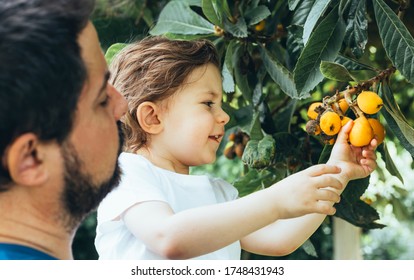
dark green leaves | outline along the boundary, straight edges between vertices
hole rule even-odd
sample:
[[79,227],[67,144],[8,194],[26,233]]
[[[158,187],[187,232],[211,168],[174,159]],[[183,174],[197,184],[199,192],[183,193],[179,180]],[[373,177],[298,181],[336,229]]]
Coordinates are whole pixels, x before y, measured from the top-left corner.
[[373,0],[373,4],[375,13],[376,20],[383,45],[388,56],[396,68],[412,83],[414,83],[414,40],[413,38],[405,26],[390,8],[381,0]]
[[301,54],[294,70],[294,80],[299,96],[305,96],[318,84],[323,80],[323,76],[319,69],[320,64],[322,60],[333,61],[338,54],[344,37],[345,29],[345,25],[343,19],[338,16],[338,9],[333,9],[330,13],[317,27],[310,37]]
[[386,120],[388,125],[391,129],[395,135],[400,141],[401,145],[414,157],[414,130],[407,121],[405,117],[402,113],[394,99],[393,95],[390,88],[386,83],[381,84],[379,93],[383,100],[384,106],[381,111],[380,111]]
[[265,48],[260,48],[260,53],[265,67],[267,71],[270,76],[281,88],[286,94],[293,98],[297,98],[302,97],[297,94],[295,83],[294,83],[292,74],[279,62],[271,56],[271,55]]
[[354,56],[358,58],[363,55],[368,38],[368,21],[366,17],[366,0],[352,0],[347,2],[348,5],[345,11],[347,16],[347,20],[345,36],[344,41],[346,45],[350,48]]

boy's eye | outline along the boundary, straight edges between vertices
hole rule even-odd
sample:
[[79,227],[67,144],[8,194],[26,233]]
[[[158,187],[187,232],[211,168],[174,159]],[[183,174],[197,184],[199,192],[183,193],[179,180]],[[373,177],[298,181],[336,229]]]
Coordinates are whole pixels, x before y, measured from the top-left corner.
[[215,104],[215,103],[211,101],[206,101],[208,102],[202,102],[209,107],[213,107],[211,106]]

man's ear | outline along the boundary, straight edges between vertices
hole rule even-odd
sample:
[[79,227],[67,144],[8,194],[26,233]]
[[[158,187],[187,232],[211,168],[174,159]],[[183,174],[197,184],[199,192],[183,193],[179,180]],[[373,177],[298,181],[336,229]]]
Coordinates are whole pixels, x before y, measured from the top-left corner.
[[39,142],[37,136],[32,133],[26,133],[21,135],[16,139],[13,142],[6,151],[6,158],[5,162],[11,178],[16,184],[25,185],[38,185],[44,183],[47,177],[47,173],[41,159],[39,157]]
[[138,106],[136,113],[136,117],[138,122],[143,130],[148,133],[153,135],[157,134],[161,132],[163,128],[163,125],[160,119],[160,111],[161,113],[160,107],[156,104],[152,102],[147,101],[142,103]]

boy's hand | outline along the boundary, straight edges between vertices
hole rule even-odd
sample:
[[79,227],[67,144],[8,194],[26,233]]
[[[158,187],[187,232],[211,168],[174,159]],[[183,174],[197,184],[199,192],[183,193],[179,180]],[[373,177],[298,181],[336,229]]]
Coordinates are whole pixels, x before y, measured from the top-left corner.
[[377,140],[373,139],[368,146],[360,147],[353,147],[348,141],[349,132],[350,132],[353,125],[353,121],[349,121],[341,130],[336,141],[327,164],[339,166],[342,170],[341,175],[342,179],[346,180],[345,185],[348,181],[366,177],[376,169],[376,155],[375,151],[377,144]]
[[274,188],[278,195],[279,199],[277,203],[281,219],[296,217],[312,213],[318,213],[328,215],[333,215],[336,211],[332,204],[339,202],[340,198],[339,194],[345,187],[339,179],[338,176],[341,171],[340,167],[324,164],[319,164],[308,168],[297,173],[291,175],[278,183]]

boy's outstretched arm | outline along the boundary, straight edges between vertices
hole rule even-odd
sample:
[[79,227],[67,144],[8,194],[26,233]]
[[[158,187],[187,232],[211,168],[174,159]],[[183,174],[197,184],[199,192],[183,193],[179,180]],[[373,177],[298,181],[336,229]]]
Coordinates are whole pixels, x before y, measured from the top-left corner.
[[[185,259],[194,257],[218,250],[239,240],[243,237],[280,219],[292,218],[310,213],[333,214],[335,210],[332,205],[339,200],[338,192],[344,187],[337,177],[340,171],[339,167],[322,164],[297,173],[270,187],[233,201],[190,209],[175,214],[166,202],[152,201],[139,203],[128,209],[123,216],[125,224],[132,233],[145,243],[147,247],[162,256],[173,259]],[[325,189],[330,185],[333,189]]]
[[[242,239],[242,247],[248,251],[264,255],[275,255],[280,256],[290,254],[304,243],[316,230],[324,220],[327,215],[319,214],[309,214],[304,216],[290,219],[279,220],[272,224],[249,235]],[[348,136],[352,126],[352,122],[348,122],[341,130],[332,151],[328,164],[341,167],[341,172],[337,177],[345,187],[350,180],[366,177],[376,168],[376,156],[375,151],[377,143],[375,139],[371,141],[370,145],[362,148],[354,147],[348,143]],[[342,193],[343,189],[340,189],[337,194]]]

